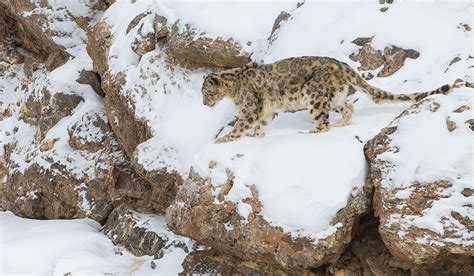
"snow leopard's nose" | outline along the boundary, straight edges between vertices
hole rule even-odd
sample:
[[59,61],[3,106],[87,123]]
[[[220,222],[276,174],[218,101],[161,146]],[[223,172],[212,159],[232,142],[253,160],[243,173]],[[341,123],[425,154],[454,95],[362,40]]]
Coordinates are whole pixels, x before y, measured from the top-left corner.
[[203,99],[203,104],[209,107],[213,107],[215,104],[216,103],[211,103],[211,102],[205,99]]

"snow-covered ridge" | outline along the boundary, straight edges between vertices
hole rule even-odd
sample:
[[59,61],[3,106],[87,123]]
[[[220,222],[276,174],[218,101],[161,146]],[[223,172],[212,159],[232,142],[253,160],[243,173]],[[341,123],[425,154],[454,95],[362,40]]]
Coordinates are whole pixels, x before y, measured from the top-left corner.
[[[134,99],[136,116],[147,120],[155,136],[138,147],[136,154],[138,161],[148,170],[176,170],[185,178],[192,166],[202,177],[211,177],[216,189],[226,182],[228,169],[233,172],[235,183],[226,199],[237,202],[242,215],[246,217],[252,209],[242,200],[251,195],[249,187],[255,185],[264,208],[261,214],[271,222],[291,232],[299,232],[312,236],[326,229],[335,213],[344,206],[348,196],[358,190],[365,182],[365,160],[362,152],[363,144],[409,105],[375,105],[360,94],[356,94],[357,101],[352,125],[313,135],[299,134],[313,126],[307,112],[282,113],[269,125],[266,137],[262,139],[248,138],[232,143],[221,145],[212,144],[216,135],[234,116],[233,104],[227,99],[211,110],[201,104],[200,88],[205,71],[184,69],[176,66],[172,69],[168,68],[159,50],[134,59],[130,65],[118,64],[113,60],[132,51],[112,47],[110,67],[112,72],[127,69],[127,82],[121,92]],[[377,50],[391,44],[415,49],[422,54],[417,60],[407,60],[402,69],[390,77],[371,80],[372,84],[387,90],[401,93],[405,91],[421,91],[432,89],[461,77],[468,81],[473,77],[465,71],[472,62],[468,59],[472,34],[456,28],[461,22],[468,22],[471,15],[466,3],[440,3],[434,4],[407,2],[394,4],[384,13],[379,10],[380,6],[374,3],[325,3],[309,1],[294,11],[288,22],[283,25],[276,40],[269,48],[253,43],[253,58],[270,62],[291,56],[310,55],[331,56],[356,67],[358,65],[347,57],[357,49],[350,41],[358,37],[374,37],[372,45]],[[203,17],[182,2],[157,4],[155,11],[170,17],[168,24],[172,24],[179,19],[182,24],[189,23],[206,33],[219,37],[233,37],[244,40],[256,40],[269,37],[273,20],[278,13],[276,9],[264,9],[265,3],[254,3],[243,1],[240,8],[253,11],[245,15],[249,22],[261,21],[264,28],[224,28],[233,22],[222,9],[223,3],[194,3],[192,8],[219,15]],[[116,9],[111,8],[105,15],[111,25],[118,11],[133,10],[137,13],[151,9],[152,2],[131,3],[119,2]],[[116,45],[122,48],[133,31],[125,36],[123,29],[134,17],[127,13],[128,20],[113,25]],[[278,10],[291,10],[288,3],[279,3]],[[445,72],[454,56],[462,60],[454,64]],[[331,122],[337,121],[337,114],[331,114]],[[448,47],[432,47],[441,44]],[[283,176],[275,171],[284,171]],[[143,18],[143,22],[153,18]]]

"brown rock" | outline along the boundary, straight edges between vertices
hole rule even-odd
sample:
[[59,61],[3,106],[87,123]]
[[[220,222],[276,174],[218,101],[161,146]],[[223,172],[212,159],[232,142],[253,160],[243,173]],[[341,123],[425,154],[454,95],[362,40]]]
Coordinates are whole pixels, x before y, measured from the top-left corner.
[[[474,254],[471,246],[467,245],[472,228],[473,222],[468,217],[464,218],[454,213],[443,215],[439,222],[450,222],[446,216],[450,216],[455,223],[442,232],[436,232],[417,225],[413,220],[421,217],[437,203],[458,193],[462,197],[461,191],[454,191],[450,188],[456,183],[446,179],[442,179],[421,183],[414,181],[401,188],[394,184],[381,184],[392,180],[394,175],[400,173],[397,166],[381,157],[385,153],[397,154],[404,150],[396,146],[392,143],[393,135],[404,135],[396,129],[401,119],[409,120],[410,115],[428,111],[433,113],[439,112],[442,102],[438,102],[432,99],[425,99],[409,108],[392,121],[389,127],[385,128],[365,145],[365,151],[366,157],[370,164],[370,177],[375,186],[374,205],[375,215],[380,218],[379,231],[384,242],[395,257],[409,263],[414,267],[420,266],[429,267],[441,263],[449,263],[456,258],[472,258]],[[467,205],[459,205],[456,210],[460,212],[464,209],[471,208]],[[409,188],[409,193],[398,194]],[[422,141],[413,141],[414,144]],[[465,235],[461,234],[466,231]]]
[[178,23],[175,23],[169,32],[166,47],[172,57],[181,65],[188,68],[207,67],[229,68],[240,67],[251,61],[249,53],[245,53],[240,45],[231,39],[226,40],[221,38],[213,39],[202,36],[198,36],[197,30],[187,24],[183,27],[178,26]]
[[463,105],[453,111],[455,113],[462,113],[462,112],[470,110],[470,106],[468,105]]
[[113,79],[109,74],[105,75],[105,84],[103,84],[104,91],[106,92],[105,105],[107,115],[112,129],[121,145],[129,158],[133,158],[133,153],[136,147],[140,144],[151,138],[151,132],[146,123],[141,119],[135,117],[135,112],[130,107],[131,100],[121,95],[120,91],[125,81],[123,73],[118,73]]
[[66,94],[61,92],[55,93],[50,92],[48,87],[43,87],[41,91],[41,96],[38,97],[32,93],[25,103],[21,107],[23,118],[25,122],[38,126],[41,133],[40,138],[44,137],[44,134],[63,118],[72,114],[72,112],[83,99],[82,97],[75,94]]
[[360,37],[355,39],[351,42],[354,44],[358,46],[362,46],[361,47],[365,45],[370,43],[372,41],[373,37]]
[[269,264],[282,269],[306,269],[319,266],[337,259],[351,239],[354,224],[360,214],[366,211],[368,200],[364,193],[360,193],[356,196],[349,199],[347,206],[338,212],[332,223],[336,224],[340,222],[342,226],[337,228],[334,234],[315,242],[308,238],[293,238],[279,228],[271,225],[257,213],[250,214],[247,221],[243,223],[243,218],[238,214],[235,203],[227,200],[219,203],[212,191],[210,182],[191,172],[189,177],[179,188],[175,203],[168,208],[166,214],[167,223],[171,230],[178,234],[190,237],[205,245],[210,246],[219,252],[232,255],[246,261]]
[[[54,10],[48,5],[43,2],[33,2],[25,0],[1,0],[0,5],[1,9],[5,11],[6,15],[15,22],[15,32],[22,47],[29,51],[38,55],[41,59],[45,61],[46,66],[50,71],[64,64],[70,58],[71,54],[67,52],[67,48],[75,46],[65,43],[63,46],[60,41],[72,41],[77,38],[77,31],[70,31],[63,29],[57,27],[57,23],[64,24],[68,22],[87,31],[88,26],[91,19],[85,16],[74,16],[74,11],[70,11],[67,7],[63,10]],[[92,1],[88,4],[92,15],[101,5],[95,5]],[[56,39],[61,37],[61,40]]]
[[466,121],[465,124],[468,124],[470,129],[473,131],[474,131],[474,119],[470,119]]
[[277,36],[277,34],[279,30],[285,22],[289,19],[291,15],[288,13],[284,11],[282,11],[277,17],[274,22],[270,36],[268,39],[270,44],[271,44],[276,40]]
[[419,52],[411,49],[405,49],[395,46],[385,46],[383,57],[384,57],[384,68],[376,75],[379,77],[385,77],[389,76],[393,74],[401,68],[404,64],[405,59],[409,58],[414,59],[419,58]]
[[100,75],[95,72],[86,70],[82,70],[80,73],[79,77],[76,81],[81,84],[83,84],[90,85],[99,96],[104,97],[105,97],[105,93],[102,88],[101,85]]
[[[87,47],[88,52],[93,60],[94,68],[101,76],[102,87],[106,95],[105,100],[105,106],[107,115],[111,128],[115,134],[118,142],[128,157],[132,160],[137,146],[151,138],[151,131],[145,120],[136,117],[134,107],[134,101],[130,98],[129,93],[124,93],[126,81],[126,72],[119,72],[113,75],[109,70],[108,55],[112,40],[111,29],[105,22],[99,22],[91,33]],[[163,213],[172,201],[176,193],[177,186],[181,182],[181,178],[173,172],[151,172],[144,170],[137,162],[132,162],[134,168],[129,170],[140,172],[132,177],[127,177],[128,169],[121,172],[118,182],[119,192],[134,199],[133,207],[142,210]],[[156,44],[156,33],[141,33],[144,22],[151,14],[138,14],[128,25],[128,32],[136,32],[137,40],[130,46],[139,54],[143,54],[153,49],[147,46]],[[155,27],[160,21],[158,15],[155,19]],[[160,78],[156,74],[149,77]],[[144,91],[145,87],[137,87]]]
[[94,71],[98,73],[103,78],[108,69],[108,55],[111,44],[112,37],[111,32],[111,27],[102,21],[102,22],[97,23],[93,29],[89,34],[86,49],[93,62],[93,67]]
[[[124,204],[123,203],[111,212],[103,229],[104,232],[113,242],[124,246],[134,254],[138,256],[147,255],[154,255],[167,244],[170,239],[164,232],[164,219],[160,221],[159,217],[149,216],[135,212],[131,208]],[[152,229],[158,226],[163,229]],[[158,231],[158,233],[153,231],[153,230]],[[147,216],[144,218],[141,216]]]
[[107,137],[106,138],[107,133],[110,133],[110,128],[106,121],[106,117],[105,113],[88,112],[83,115],[81,119],[68,128],[69,140],[69,144],[74,148],[78,150],[86,150],[90,152],[96,152],[101,149],[102,149]]
[[[357,69],[361,71],[374,70],[378,68],[384,64],[384,61],[383,56],[381,51],[373,49],[370,45],[371,44],[366,43],[368,44],[364,44],[357,54],[352,54],[348,57],[354,61],[360,62],[361,66],[357,67],[359,68]],[[359,43],[363,43],[360,40],[356,42]]]
[[446,119],[447,130],[448,128],[449,132],[451,132],[457,128],[456,123],[452,121],[448,116]]
[[220,254],[213,250],[207,250],[203,251],[195,251],[190,253],[182,263],[183,271],[178,275],[194,275],[198,274],[201,275],[205,274],[218,275],[294,275],[318,275],[308,270],[300,270],[296,269],[292,270],[284,270],[273,267],[263,263],[257,263],[242,261],[234,257]]
[[408,58],[414,59],[418,58],[419,54],[417,51],[410,49],[405,49],[392,45],[385,47],[384,51],[376,50],[370,45],[373,37],[366,37],[368,38],[359,37],[351,42],[361,47],[357,53],[353,53],[348,57],[352,60],[361,63],[357,70],[364,71],[371,71],[383,66],[382,70],[377,75],[377,77],[386,77],[392,75],[404,65],[404,61]]

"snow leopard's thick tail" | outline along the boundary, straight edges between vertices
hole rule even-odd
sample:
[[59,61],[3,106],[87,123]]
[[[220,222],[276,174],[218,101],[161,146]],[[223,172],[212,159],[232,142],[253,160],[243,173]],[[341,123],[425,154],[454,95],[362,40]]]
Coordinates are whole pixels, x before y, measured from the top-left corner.
[[416,102],[426,97],[436,94],[448,94],[458,87],[459,87],[465,83],[461,79],[457,79],[452,85],[444,85],[434,90],[425,92],[420,92],[401,94],[397,94],[391,93],[375,87],[366,82],[363,78],[357,75],[357,79],[353,85],[367,94],[371,96],[372,100],[376,103],[399,102]]

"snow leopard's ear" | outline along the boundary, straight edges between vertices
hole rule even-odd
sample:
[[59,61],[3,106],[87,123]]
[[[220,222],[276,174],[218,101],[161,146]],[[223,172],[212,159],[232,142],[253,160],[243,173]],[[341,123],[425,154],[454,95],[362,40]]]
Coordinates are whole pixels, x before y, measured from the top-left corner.
[[207,79],[211,85],[212,84],[214,86],[218,86],[220,84],[219,79],[214,76],[211,75],[207,77]]

